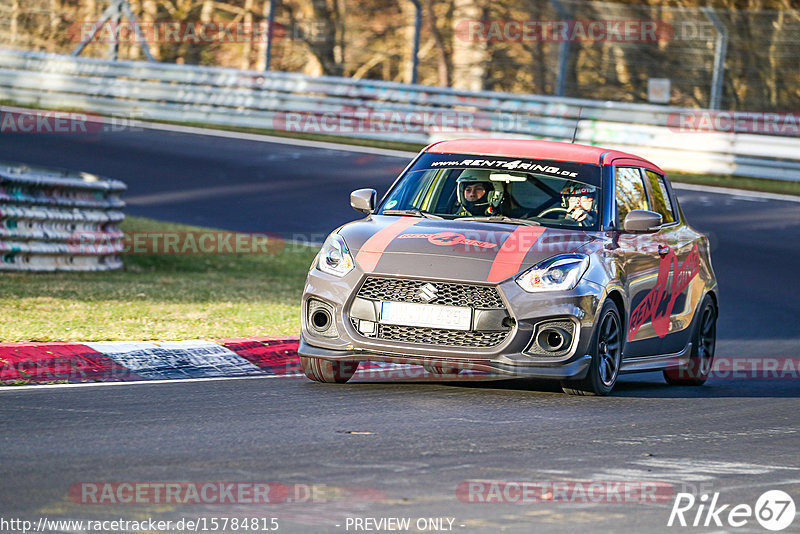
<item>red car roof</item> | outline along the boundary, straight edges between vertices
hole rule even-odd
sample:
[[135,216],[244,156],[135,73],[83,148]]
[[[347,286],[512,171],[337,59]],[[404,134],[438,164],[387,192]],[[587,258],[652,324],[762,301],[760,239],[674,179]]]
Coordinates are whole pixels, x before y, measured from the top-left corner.
[[651,169],[664,174],[660,168],[644,158],[620,151],[585,145],[551,141],[516,139],[504,139],[489,138],[485,139],[458,139],[441,141],[430,145],[422,151],[437,153],[473,154],[564,161],[592,164],[611,164],[617,159],[619,164],[636,165]]

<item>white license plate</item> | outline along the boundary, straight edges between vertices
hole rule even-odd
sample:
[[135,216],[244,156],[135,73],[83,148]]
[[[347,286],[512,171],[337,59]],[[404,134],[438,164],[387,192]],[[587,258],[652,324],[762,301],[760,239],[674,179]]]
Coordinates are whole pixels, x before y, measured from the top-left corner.
[[472,309],[468,307],[459,307],[428,304],[383,301],[381,307],[380,321],[385,324],[460,330],[470,330],[472,321]]

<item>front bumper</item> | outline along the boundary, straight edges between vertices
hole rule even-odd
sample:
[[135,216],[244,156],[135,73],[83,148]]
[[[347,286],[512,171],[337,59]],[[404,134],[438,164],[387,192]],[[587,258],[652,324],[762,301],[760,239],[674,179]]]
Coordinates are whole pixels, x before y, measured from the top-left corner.
[[[350,316],[351,307],[366,276],[357,269],[340,279],[312,268],[302,298],[302,333],[298,353],[302,356],[339,360],[362,361],[378,361],[409,364],[437,364],[441,367],[467,369],[509,376],[520,376],[550,379],[577,379],[585,377],[591,360],[589,353],[595,319],[601,304],[602,286],[584,280],[572,291],[531,294],[524,291],[511,279],[492,287],[496,287],[514,324],[500,343],[489,347],[446,346],[434,344],[381,339],[365,336],[356,330]],[[531,349],[538,328],[545,322],[568,321],[574,325],[572,343],[568,351],[555,357],[533,353]],[[332,337],[321,336],[309,329],[309,298],[331,304],[336,335]],[[425,280],[430,282],[465,283],[461,280]]]
[[550,379],[572,379],[585,377],[591,360],[590,355],[585,355],[572,359],[568,362],[550,362],[546,366],[543,361],[535,365],[519,365],[491,359],[434,357],[424,356],[401,355],[390,353],[371,352],[363,350],[334,350],[321,348],[308,344],[301,334],[298,352],[299,356],[314,357],[335,360],[360,361],[377,361],[394,363],[423,365],[428,364],[437,364],[444,367],[483,372],[502,375]]

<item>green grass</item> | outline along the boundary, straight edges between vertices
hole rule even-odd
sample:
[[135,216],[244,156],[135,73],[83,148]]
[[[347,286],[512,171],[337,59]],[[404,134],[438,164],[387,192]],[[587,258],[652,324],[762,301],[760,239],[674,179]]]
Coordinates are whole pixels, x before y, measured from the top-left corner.
[[[299,304],[306,273],[318,249],[287,243],[281,252],[273,254],[221,255],[124,255],[125,268],[121,271],[92,273],[3,273],[0,289],[0,341],[22,341],[177,340],[252,336],[295,335],[299,333]],[[126,232],[163,232],[202,231],[207,229],[130,217],[122,225]]]

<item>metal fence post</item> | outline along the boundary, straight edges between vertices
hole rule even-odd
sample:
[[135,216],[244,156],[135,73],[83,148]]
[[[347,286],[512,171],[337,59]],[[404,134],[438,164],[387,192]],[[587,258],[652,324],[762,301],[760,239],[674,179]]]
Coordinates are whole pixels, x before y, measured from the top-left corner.
[[703,7],[703,11],[714,26],[717,33],[715,52],[715,57],[711,87],[709,109],[720,109],[722,92],[724,79],[724,73],[728,39],[728,30],[711,7]]
[[[566,75],[570,46],[569,40],[563,40],[559,46],[559,52],[558,69],[555,92],[555,96],[564,96],[566,85]],[[559,16],[566,21],[572,21],[571,14],[566,10],[559,0],[549,0],[558,13]]]
[[112,5],[111,20],[113,27],[114,40],[109,44],[109,58],[113,61],[118,61],[119,46],[120,24],[122,12],[121,7],[122,0],[117,0]]
[[75,47],[71,53],[72,56],[79,56],[85,48],[94,38],[106,22],[112,21],[115,39],[110,45],[109,56],[115,62],[118,58],[120,21],[123,13],[127,16],[133,27],[138,43],[142,49],[148,61],[154,62],[156,61],[150,51],[144,35],[135,17],[126,0],[112,0],[111,4],[103,13],[100,18],[93,26],[92,32],[86,37]]
[[123,0],[120,4],[121,10],[132,24],[137,40],[145,56],[148,61],[155,62],[156,60],[150,51],[147,41],[127,1]]
[[420,38],[422,19],[422,8],[419,0],[410,0],[414,5],[416,10],[415,19],[415,29],[413,42],[412,65],[411,79],[410,84],[416,84],[417,80],[418,62],[419,62],[418,55],[420,43]]
[[276,4],[276,0],[270,0],[269,9],[267,33],[267,42],[265,64],[265,70],[268,71],[271,69],[271,64],[272,50],[274,26]]

